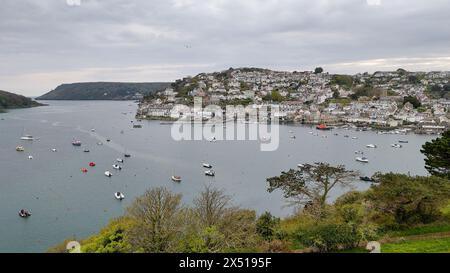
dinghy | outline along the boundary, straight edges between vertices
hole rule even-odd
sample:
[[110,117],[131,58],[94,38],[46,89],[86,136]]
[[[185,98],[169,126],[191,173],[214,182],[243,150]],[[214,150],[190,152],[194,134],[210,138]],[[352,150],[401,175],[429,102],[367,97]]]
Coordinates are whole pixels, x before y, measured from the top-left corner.
[[369,163],[369,162],[368,158],[364,157],[358,157],[357,156],[356,161],[363,163]]
[[211,169],[212,167],[213,166],[207,163],[203,163],[203,167],[206,168]]
[[96,163],[92,162],[90,162],[89,165],[91,167],[95,167],[96,165]]
[[180,176],[172,176],[171,179],[175,182],[181,182],[182,180]]
[[112,177],[112,175],[110,171],[106,171],[104,174],[106,175],[104,176],[111,177]]
[[207,170],[209,171],[205,171],[205,175],[207,176],[211,176],[211,177],[215,176],[215,172],[211,170]]
[[29,210],[21,209],[18,214],[19,214],[19,216],[23,218],[27,218],[31,216],[32,215],[31,212],[27,211]]
[[125,198],[124,194],[120,192],[116,192],[114,195],[116,199],[120,200],[121,201]]
[[16,149],[16,151],[20,152],[24,152],[25,151],[24,147],[20,146],[17,146]]
[[366,145],[367,148],[371,148],[374,149],[378,147],[374,144],[370,144]]
[[117,170],[121,170],[122,168],[122,167],[116,164],[112,165],[113,168]]
[[123,163],[125,161],[123,159],[119,158],[117,158],[116,161],[120,163]]

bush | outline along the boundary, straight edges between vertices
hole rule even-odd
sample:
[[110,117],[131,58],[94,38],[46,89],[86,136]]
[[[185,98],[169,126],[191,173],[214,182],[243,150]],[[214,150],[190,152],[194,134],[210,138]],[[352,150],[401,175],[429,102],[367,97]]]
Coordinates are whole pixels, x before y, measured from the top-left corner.
[[258,219],[256,223],[256,232],[265,240],[271,240],[273,237],[275,233],[275,228],[279,225],[280,219],[272,216],[270,212],[265,212],[265,213],[261,215]]

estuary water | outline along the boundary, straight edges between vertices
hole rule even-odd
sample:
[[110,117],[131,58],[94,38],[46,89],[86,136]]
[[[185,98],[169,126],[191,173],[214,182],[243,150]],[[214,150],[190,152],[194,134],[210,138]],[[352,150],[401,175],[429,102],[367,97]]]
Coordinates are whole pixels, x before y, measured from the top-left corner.
[[[171,136],[171,125],[161,125],[159,121],[142,121],[142,129],[134,129],[132,124],[137,107],[135,103],[127,101],[47,101],[48,106],[28,109],[11,110],[7,113],[0,114],[0,252],[42,252],[67,238],[84,238],[96,232],[112,218],[122,215],[133,199],[152,187],[163,186],[177,193],[182,193],[184,203],[189,204],[199,191],[209,184],[221,189],[233,197],[234,204],[261,212],[268,211],[281,218],[293,212],[280,192],[268,193],[266,179],[301,163],[328,162],[334,164],[343,164],[350,169],[359,170],[362,175],[371,176],[375,171],[407,173],[414,175],[427,175],[419,148],[433,137],[413,135],[379,135],[374,132],[360,132],[337,129],[329,132],[319,132],[309,127],[280,125],[280,146],[275,152],[261,152],[259,141],[174,141]],[[125,160],[122,171],[114,171],[111,166],[116,163],[116,158],[122,158],[125,152],[133,156]],[[355,162],[355,150],[363,150],[371,162],[367,164]],[[214,166],[216,177],[204,176],[203,161]],[[27,219],[18,218],[18,211],[22,208],[30,209],[33,215]],[[400,140],[409,140],[401,149],[395,149],[390,146]],[[37,140],[31,142],[21,141],[20,137],[25,134],[33,135]],[[126,197],[122,202],[115,199],[113,194],[118,191],[123,192]],[[183,180],[180,184],[171,182],[171,175],[181,175]],[[369,187],[367,183],[359,182],[355,188],[363,190]],[[75,147],[70,144],[75,139],[82,141],[82,147]],[[110,170],[114,175],[110,178],[104,177],[105,170]],[[17,145],[24,146],[25,152],[15,152]],[[376,144],[378,149],[366,149],[366,144]],[[333,197],[337,197],[345,191],[340,189],[333,193]],[[89,162],[95,162],[97,167],[89,168]],[[89,173],[82,173],[80,168],[87,168]],[[90,149],[86,154],[83,149]]]

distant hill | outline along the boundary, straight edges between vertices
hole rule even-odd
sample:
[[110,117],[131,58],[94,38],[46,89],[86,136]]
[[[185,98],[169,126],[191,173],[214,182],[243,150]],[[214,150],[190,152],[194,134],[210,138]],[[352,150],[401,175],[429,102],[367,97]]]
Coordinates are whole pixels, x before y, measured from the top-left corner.
[[171,85],[168,83],[161,82],[147,83],[131,83],[109,82],[88,82],[86,83],[81,83],[63,84],[59,86],[54,90],[49,92],[44,95],[37,98],[37,100],[129,100],[138,99],[142,96],[144,96],[154,92],[162,90]]
[[5,109],[22,108],[26,108],[38,106],[42,106],[43,105],[31,99],[24,96],[0,90],[0,112],[1,112]]

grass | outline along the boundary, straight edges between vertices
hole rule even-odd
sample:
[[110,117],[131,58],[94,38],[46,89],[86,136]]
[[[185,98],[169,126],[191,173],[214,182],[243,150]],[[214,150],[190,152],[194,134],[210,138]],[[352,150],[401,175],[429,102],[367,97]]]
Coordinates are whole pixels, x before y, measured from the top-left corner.
[[439,239],[432,239],[411,241],[407,241],[398,243],[388,244],[382,244],[382,252],[385,253],[450,253],[450,238],[441,238]]
[[421,226],[410,228],[405,230],[393,231],[386,234],[390,237],[402,237],[407,236],[422,235],[435,233],[439,233],[450,232],[450,224],[448,223],[438,223],[431,225]]

